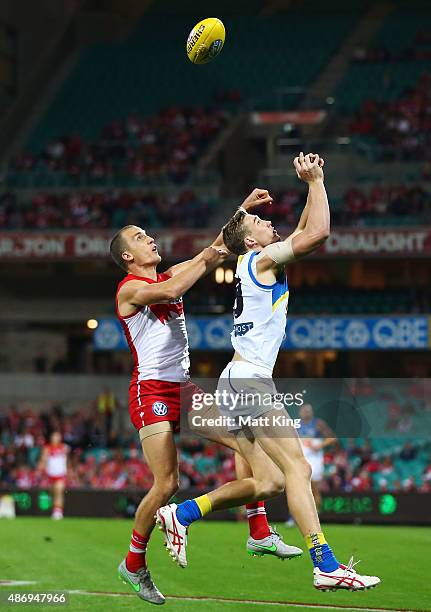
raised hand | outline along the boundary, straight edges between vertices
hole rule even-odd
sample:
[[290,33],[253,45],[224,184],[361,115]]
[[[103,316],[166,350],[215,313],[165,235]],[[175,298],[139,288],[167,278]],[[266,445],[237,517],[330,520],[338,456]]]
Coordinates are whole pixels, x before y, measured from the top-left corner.
[[298,178],[308,183],[324,179],[324,175],[323,171],[324,161],[318,154],[311,153],[304,156],[302,151],[299,156],[294,159],[294,165]]
[[229,253],[226,249],[218,248],[210,246],[204,249],[201,254],[203,259],[208,263],[212,264],[221,261],[227,257]]
[[241,206],[246,210],[252,209],[254,207],[264,204],[272,204],[273,200],[269,193],[266,189],[255,188],[247,197],[243,202]]

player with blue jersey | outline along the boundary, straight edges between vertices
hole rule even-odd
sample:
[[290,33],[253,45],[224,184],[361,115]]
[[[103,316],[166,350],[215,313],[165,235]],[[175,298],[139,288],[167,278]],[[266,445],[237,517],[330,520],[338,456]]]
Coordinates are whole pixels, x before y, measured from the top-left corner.
[[[300,424],[298,431],[304,455],[311,468],[311,487],[317,510],[320,511],[322,500],[320,490],[324,472],[324,449],[329,446],[335,443],[337,439],[333,431],[324,420],[315,417],[313,407],[309,404],[303,404],[299,410]],[[286,522],[286,526],[290,527],[295,525],[294,520],[290,517]]]
[[381,580],[374,576],[361,576],[353,569],[353,557],[347,566],[339,563],[322,532],[310,484],[311,468],[304,456],[301,444],[295,428],[287,422],[280,426],[274,425],[281,415],[274,405],[275,386],[272,377],[272,372],[285,331],[288,290],[285,266],[311,253],[328,239],[330,219],[328,201],[324,183],[323,162],[317,154],[301,155],[293,160],[298,177],[308,184],[307,202],[297,228],[286,240],[282,241],[271,222],[240,209],[223,229],[224,242],[229,251],[238,255],[237,284],[232,341],[235,351],[234,356],[221,375],[219,383],[220,411],[229,421],[229,428],[234,434],[242,454],[250,465],[254,476],[230,482],[207,494],[180,504],[170,504],[157,510],[156,519],[165,536],[168,551],[181,566],[187,566],[186,553],[188,526],[212,511],[236,506],[261,498],[269,479],[260,461],[262,451],[277,465],[283,475],[290,511],[306,541],[314,567],[314,587],[321,590],[339,589],[362,590],[376,586]]
[[309,404],[304,404],[300,409],[299,414],[301,425],[298,431],[303,449],[304,455],[311,467],[311,486],[313,495],[318,512],[321,506],[321,501],[320,486],[323,478],[324,466],[324,449],[336,442],[336,437],[334,433],[324,420],[315,417],[313,407]]

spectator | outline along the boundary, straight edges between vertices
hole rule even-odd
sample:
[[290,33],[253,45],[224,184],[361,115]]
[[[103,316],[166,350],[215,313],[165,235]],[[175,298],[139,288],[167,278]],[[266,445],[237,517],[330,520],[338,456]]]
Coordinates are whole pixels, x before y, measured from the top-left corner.
[[105,387],[105,388],[99,395],[96,400],[97,410],[104,420],[105,428],[105,434],[108,441],[111,441],[112,426],[113,420],[113,416],[118,407],[118,401],[115,395],[109,387]]
[[[388,102],[368,101],[364,102],[362,106],[350,124],[350,133],[364,136],[371,135],[379,142],[380,148],[376,150],[380,159],[384,161],[389,160],[407,161],[427,158],[427,151],[431,142],[431,120],[430,116],[431,84],[431,74],[425,73],[418,81],[415,86],[408,90],[397,100]],[[391,80],[386,78],[383,87],[387,90],[391,85]],[[431,60],[431,49],[428,56]]]
[[352,479],[351,483],[353,491],[363,492],[368,492],[371,488],[371,480],[368,473],[366,469],[361,469]]
[[[17,201],[15,194],[7,193],[0,197],[0,229],[49,229],[61,227],[67,229],[99,229],[116,228],[132,223],[155,229],[162,226],[169,227],[177,226],[195,228],[207,227],[209,222],[208,214],[210,210],[207,202],[198,197],[192,190],[180,191],[169,196],[148,192],[140,193],[115,190],[111,192],[69,192],[57,194],[37,193],[30,203]],[[55,367],[67,367],[63,364]]]
[[400,452],[399,456],[401,460],[410,462],[411,461],[415,460],[417,456],[417,450],[410,442],[406,442],[401,451]]
[[131,179],[138,183],[148,179],[170,177],[174,183],[182,183],[189,175],[198,156],[226,123],[228,116],[225,112],[215,109],[170,107],[153,116],[144,118],[133,112],[123,121],[115,121],[103,128],[99,137],[94,141],[86,142],[78,135],[74,134],[50,141],[41,153],[34,155],[25,152],[10,161],[10,173],[16,175],[34,170],[47,176],[60,173],[66,183],[81,183],[102,184],[109,176],[113,181]]
[[[87,487],[119,490],[150,488],[152,477],[133,436],[113,440],[111,448],[107,448],[104,420],[104,414],[79,406],[76,410],[66,413],[61,406],[53,406],[41,414],[28,405],[19,410],[13,406],[6,410],[1,410],[0,427],[0,487],[17,487],[21,488],[46,487],[48,482],[43,474],[38,474],[36,469],[41,450],[53,429],[60,431],[71,449],[69,474],[67,484],[68,488]],[[431,489],[431,465],[429,456],[424,456],[413,443],[407,442],[399,454],[399,461],[394,460],[395,449],[384,458],[378,459],[372,439],[361,443],[349,440],[345,448],[339,446],[325,454],[325,473],[323,487],[324,492],[354,491],[367,492],[372,490],[383,491],[417,490],[428,493]],[[235,478],[235,465],[233,453],[224,448],[201,439],[190,438],[181,440],[179,461],[182,486],[192,486],[202,490],[216,487]],[[418,462],[418,477],[412,478],[400,466],[401,460],[407,463]],[[110,394],[110,389],[105,389],[103,393]]]

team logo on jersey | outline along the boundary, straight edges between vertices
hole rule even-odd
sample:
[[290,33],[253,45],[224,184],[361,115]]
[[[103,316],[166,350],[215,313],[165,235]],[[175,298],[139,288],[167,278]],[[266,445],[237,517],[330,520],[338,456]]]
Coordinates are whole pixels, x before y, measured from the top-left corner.
[[254,327],[254,326],[253,322],[246,322],[244,323],[238,324],[234,324],[234,335],[235,337],[244,335]]
[[166,304],[153,304],[149,306],[151,311],[159,320],[163,324],[165,324],[176,315],[178,318],[182,315],[184,311],[182,299]]
[[158,417],[165,416],[168,412],[168,406],[164,403],[160,401],[157,401],[153,403],[152,410],[155,416],[160,416]]

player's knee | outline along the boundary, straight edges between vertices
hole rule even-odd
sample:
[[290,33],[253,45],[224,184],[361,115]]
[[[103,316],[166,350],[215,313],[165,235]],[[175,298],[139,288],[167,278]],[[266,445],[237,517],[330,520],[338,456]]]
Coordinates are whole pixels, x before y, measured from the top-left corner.
[[270,498],[275,497],[283,493],[285,488],[284,483],[274,483],[272,482],[267,485],[264,497],[266,498]]
[[274,478],[262,480],[257,482],[257,489],[256,496],[260,499],[266,499],[274,497],[278,495],[284,491],[284,481],[282,478],[274,477]]
[[162,496],[168,500],[178,491],[179,487],[179,477],[177,473],[172,473],[161,479],[155,481],[154,486],[156,486]]
[[298,460],[297,470],[301,473],[301,474],[307,481],[311,481],[312,469],[312,468],[310,464],[305,458],[305,456]]
[[285,467],[286,471],[285,472],[287,478],[290,475],[295,475],[296,477],[300,477],[307,481],[311,481],[312,469],[310,463],[306,460],[304,456],[300,456],[288,461]]
[[286,477],[294,476],[303,478],[308,481],[311,481],[312,467],[303,455],[297,455],[293,457],[288,457],[283,465],[283,470]]
[[268,483],[268,497],[274,497],[284,492],[285,488],[285,481],[283,476],[280,472],[280,475],[272,475],[271,479]]
[[170,475],[166,483],[166,494],[167,494],[169,498],[177,492],[179,488],[179,477],[177,473]]

